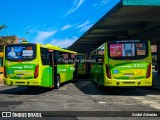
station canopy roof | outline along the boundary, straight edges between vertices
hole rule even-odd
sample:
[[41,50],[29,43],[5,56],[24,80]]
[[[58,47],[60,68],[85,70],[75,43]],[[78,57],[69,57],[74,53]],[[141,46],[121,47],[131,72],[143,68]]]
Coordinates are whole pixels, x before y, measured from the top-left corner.
[[83,53],[88,52],[89,52],[95,49],[105,42],[109,40],[122,40],[126,39],[131,40],[129,39],[147,40],[151,40],[151,42],[157,41],[160,40],[160,0],[120,0],[120,2],[118,3],[109,11],[96,23],[86,32],[76,41],[68,48],[72,50]]

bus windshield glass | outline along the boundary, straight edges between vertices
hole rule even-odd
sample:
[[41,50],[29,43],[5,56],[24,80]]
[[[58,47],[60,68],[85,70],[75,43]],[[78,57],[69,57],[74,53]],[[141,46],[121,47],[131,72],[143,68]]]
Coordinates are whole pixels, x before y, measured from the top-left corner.
[[24,45],[10,45],[6,47],[5,52],[6,50],[5,54],[6,52],[5,56],[7,60],[16,61],[20,60],[23,61],[31,60],[35,59],[35,55],[36,51],[35,52],[36,48],[36,45],[32,44],[28,44]]
[[110,58],[117,59],[142,59],[148,56],[148,45],[146,41],[132,40],[130,41],[117,41],[113,42],[113,41],[108,44],[109,53],[108,53]]

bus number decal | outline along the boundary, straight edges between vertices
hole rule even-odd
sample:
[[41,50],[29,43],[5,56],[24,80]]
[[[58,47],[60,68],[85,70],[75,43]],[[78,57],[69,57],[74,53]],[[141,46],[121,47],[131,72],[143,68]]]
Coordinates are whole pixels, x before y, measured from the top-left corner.
[[69,67],[71,68],[69,69],[74,71],[76,69],[73,67]]
[[145,64],[134,64],[134,67],[145,67]]
[[33,68],[33,66],[31,65],[24,65],[24,68]]
[[61,68],[57,70],[60,72],[66,72],[68,70],[64,69]]

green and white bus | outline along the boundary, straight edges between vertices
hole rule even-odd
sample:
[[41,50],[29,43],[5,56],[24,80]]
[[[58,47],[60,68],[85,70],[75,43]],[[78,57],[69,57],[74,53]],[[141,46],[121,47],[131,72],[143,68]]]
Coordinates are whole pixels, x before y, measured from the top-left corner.
[[99,87],[104,86],[108,86],[112,87],[117,86],[152,86],[152,59],[151,52],[150,41],[146,40],[122,40],[120,41],[109,41],[105,43],[91,53],[92,55],[92,59],[96,59],[96,62],[92,64],[91,71],[91,76],[96,83],[97,83]]
[[86,66],[87,68],[86,63],[86,55],[81,53],[78,53],[77,55],[78,69],[78,76],[86,76],[87,70],[87,69]]
[[4,52],[4,84],[7,85],[26,86],[30,87],[31,86],[52,87],[54,87],[57,89],[59,88],[61,83],[68,81],[73,79],[75,69],[75,65],[74,60],[76,56],[77,53],[75,51],[71,51],[59,48],[59,47],[46,44],[47,45],[28,43],[22,43],[20,44],[14,44],[6,46],[5,45]]

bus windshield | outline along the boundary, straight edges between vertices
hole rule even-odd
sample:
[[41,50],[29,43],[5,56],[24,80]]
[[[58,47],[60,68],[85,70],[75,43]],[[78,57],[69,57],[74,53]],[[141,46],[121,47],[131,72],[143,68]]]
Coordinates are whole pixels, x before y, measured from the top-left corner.
[[109,53],[108,53],[110,58],[117,59],[142,59],[148,56],[148,45],[146,41],[132,40],[134,41],[120,41],[110,42],[108,45]]
[[36,59],[35,58],[36,54],[35,56],[36,50],[35,52],[36,48],[36,45],[32,44],[27,44],[25,45],[10,45],[6,47],[5,52],[6,50],[5,55],[6,59],[12,61],[17,61],[19,60],[24,61]]

